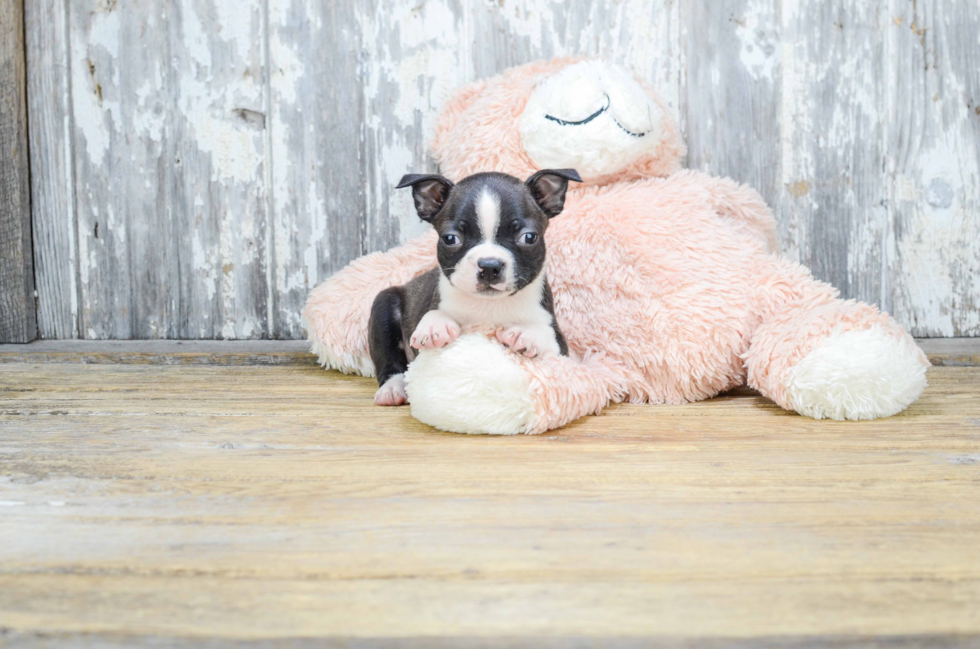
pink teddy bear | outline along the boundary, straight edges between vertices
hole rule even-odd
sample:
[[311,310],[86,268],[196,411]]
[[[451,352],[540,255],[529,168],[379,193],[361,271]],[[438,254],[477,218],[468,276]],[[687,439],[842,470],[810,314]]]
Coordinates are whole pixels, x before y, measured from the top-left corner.
[[[555,314],[570,348],[570,357],[526,358],[502,346],[489,331],[467,331],[446,347],[422,351],[406,372],[406,389],[413,416],[437,428],[455,432],[500,434],[541,433],[617,402],[675,404],[705,399],[746,383],[784,408],[818,419],[870,419],[897,414],[915,400],[926,386],[927,359],[902,327],[872,305],[839,299],[836,289],[815,279],[805,267],[777,256],[773,214],[754,190],[733,181],[679,168],[685,149],[676,123],[663,101],[642,83],[615,66],[596,60],[559,59],[521,66],[461,89],[443,110],[430,148],[444,175],[454,180],[482,171],[501,171],[524,179],[542,168],[575,168],[586,182],[568,189],[564,210],[547,228],[547,276],[555,297]],[[402,283],[435,266],[435,235],[432,231],[395,249],[360,258],[312,291],[303,314],[314,351],[325,367],[371,377],[374,370],[368,355],[367,326],[371,304],[379,290]]]

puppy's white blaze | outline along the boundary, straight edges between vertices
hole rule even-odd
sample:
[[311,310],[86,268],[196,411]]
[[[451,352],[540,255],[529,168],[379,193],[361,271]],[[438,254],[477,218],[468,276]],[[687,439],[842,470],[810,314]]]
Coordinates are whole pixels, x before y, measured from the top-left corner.
[[476,202],[475,208],[484,242],[491,243],[496,240],[496,234],[499,222],[500,212],[500,201],[498,196],[487,188],[484,188]]
[[500,217],[500,198],[488,188],[483,188],[475,203],[475,209],[482,238],[482,242],[470,250],[456,266],[451,283],[459,289],[473,293],[477,292],[477,276],[479,272],[478,261],[485,258],[498,258],[504,262],[505,268],[501,284],[504,291],[511,290],[514,282],[514,274],[515,261],[512,253],[507,249],[495,243]]

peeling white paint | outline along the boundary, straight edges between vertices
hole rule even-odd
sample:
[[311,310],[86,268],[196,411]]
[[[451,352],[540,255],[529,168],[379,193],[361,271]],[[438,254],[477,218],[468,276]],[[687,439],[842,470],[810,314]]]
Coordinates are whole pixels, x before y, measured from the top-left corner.
[[216,294],[218,283],[218,274],[214,257],[214,251],[207,248],[202,244],[199,236],[192,237],[192,251],[193,255],[192,260],[193,268],[196,269],[202,285],[206,291],[208,300],[212,300]]
[[[785,37],[781,45],[781,57],[782,92],[780,99],[780,157],[781,185],[792,195],[791,188],[798,187],[797,183],[810,182],[813,165],[809,150],[798,146],[799,139],[808,135],[812,126],[795,101],[805,90],[799,68],[801,64],[797,59],[797,43],[791,28],[796,4],[794,0],[788,0],[783,7],[782,31]],[[813,209],[812,199],[806,194],[794,196],[795,201],[786,206],[786,211],[780,215],[781,251],[789,259],[800,260],[808,234],[806,221],[794,216],[808,209]]]
[[762,78],[772,80],[774,72],[779,63],[779,35],[763,27],[772,23],[773,3],[766,0],[750,0],[746,5],[741,17],[736,20],[735,33],[740,42],[739,58],[744,68],[756,79]]
[[956,29],[976,32],[980,22],[980,6],[965,2],[941,2],[921,4],[904,5],[894,12],[886,33],[886,47],[893,62],[887,95],[896,119],[889,123],[889,143],[894,147],[888,161],[896,234],[888,238],[892,259],[888,272],[895,287],[893,313],[920,335],[965,336],[980,335],[980,219],[980,144],[975,135],[971,105],[963,99],[970,96],[966,80],[975,81],[976,69],[950,45]]
[[89,160],[96,165],[101,165],[110,145],[110,134],[121,115],[120,102],[108,99],[107,92],[111,86],[118,86],[118,72],[113,72],[119,61],[119,37],[120,25],[117,13],[98,12],[93,15],[88,41],[72,40],[72,65],[73,103],[74,120],[77,128],[84,140]]
[[[467,23],[452,4],[438,0],[431,0],[423,4],[398,3],[390,12],[365,13],[359,17],[359,33],[367,47],[375,48],[373,58],[367,61],[362,73],[365,80],[363,125],[366,145],[374,151],[378,166],[373,182],[364,187],[369,211],[381,211],[387,198],[390,218],[397,220],[400,241],[404,241],[426,230],[427,226],[418,219],[408,193],[392,191],[404,173],[424,171],[429,162],[427,154],[419,155],[418,141],[428,142],[441,105],[462,82],[467,68],[465,54],[470,46],[466,33],[460,29]],[[522,6],[501,7],[500,14],[504,16],[522,12]]]
[[[80,338],[80,308],[77,288],[81,280],[77,271],[79,255],[76,229],[75,224],[77,217],[77,208],[74,183],[74,173],[65,173],[66,186],[55,187],[64,193],[70,214],[56,215],[59,220],[64,219],[64,226],[68,234],[69,260],[69,276],[72,280],[68,292],[68,298],[72,325],[71,338]],[[65,105],[66,103],[61,133],[63,134],[62,153],[65,163],[69,168],[73,168],[75,162],[72,158],[71,113],[67,106],[69,96],[67,88],[63,88]],[[49,299],[56,299],[58,296],[49,296]],[[43,328],[43,322],[39,322],[39,326]],[[38,316],[43,317],[43,310]],[[41,254],[39,249],[35,254]]]
[[[193,3],[185,0],[182,7],[183,31],[182,47],[193,66],[179,76],[178,110],[192,130],[193,143],[202,151],[212,154],[212,180],[228,182],[254,183],[261,180],[260,171],[264,156],[262,136],[236,118],[235,110],[241,108],[262,111],[262,87],[254,79],[241,75],[228,76],[224,70],[214,70],[209,40]],[[226,21],[243,23],[239,26],[226,28],[223,33],[238,43],[242,59],[249,46],[254,47],[249,38],[252,12],[236,3],[225,0],[215,4]],[[225,74],[220,80],[215,76],[217,72]]]
[[[160,142],[163,138],[167,120],[167,112],[163,107],[156,104],[157,100],[156,91],[163,85],[157,68],[154,81],[146,80],[138,89],[136,95],[138,108],[134,113],[134,125],[137,132],[145,134],[151,142]],[[145,184],[149,186],[149,179]]]
[[226,0],[213,2],[219,29],[218,35],[224,41],[235,44],[240,52],[244,55],[252,46],[257,35],[255,27],[258,23],[254,16],[243,16],[243,12],[256,12],[260,10],[260,5],[250,5],[240,2],[230,2]]
[[177,3],[180,8],[182,39],[182,45],[195,64],[208,71],[212,66],[211,52],[208,46],[209,40],[204,27],[199,18],[193,1],[184,0]]
[[296,43],[283,42],[278,32],[273,32],[270,36],[270,57],[276,64],[271,74],[276,78],[275,88],[281,102],[291,105],[297,102],[297,93],[305,76],[305,67],[295,48]]
[[318,253],[318,246],[327,234],[327,220],[326,201],[317,194],[317,185],[311,181],[307,186],[308,193],[307,205],[311,207],[310,214],[311,229],[309,241],[303,253],[303,260],[305,269],[303,289],[307,291],[313,289],[319,276]]
[[[181,79],[180,87],[181,92],[178,104],[182,114],[193,131],[193,139],[199,150],[212,154],[212,179],[218,181],[253,183],[261,178],[260,170],[263,160],[262,136],[253,130],[234,120],[233,104],[240,102],[215,101],[207,81],[200,81],[186,76]],[[259,97],[252,97],[253,101],[257,103]]]
[[236,339],[236,332],[235,321],[232,319],[227,319],[221,329],[221,339],[227,340],[231,340]]
[[[933,335],[951,336],[980,331],[980,308],[954,308],[956,304],[968,296],[980,296],[980,263],[977,253],[980,248],[980,221],[977,217],[980,209],[980,186],[975,143],[961,138],[954,132],[940,133],[921,151],[916,161],[916,177],[898,176],[897,196],[912,218],[906,222],[902,238],[895,243],[901,264],[907,298],[899,302],[899,308],[905,309]],[[938,182],[950,192],[948,198],[932,204],[929,199],[930,187]]]

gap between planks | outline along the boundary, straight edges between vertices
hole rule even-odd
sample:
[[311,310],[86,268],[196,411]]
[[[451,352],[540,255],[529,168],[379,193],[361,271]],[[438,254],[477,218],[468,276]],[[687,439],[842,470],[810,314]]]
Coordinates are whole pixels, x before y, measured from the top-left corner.
[[734,637],[714,638],[650,637],[589,638],[585,637],[489,637],[471,636],[407,638],[400,637],[284,638],[253,640],[244,639],[149,636],[137,636],[124,634],[60,633],[14,633],[2,637],[7,649],[62,647],[97,647],[101,649],[127,649],[140,646],[162,649],[198,646],[210,649],[591,649],[649,649],[653,644],[660,649],[751,649],[910,649],[926,647],[942,647],[946,649],[980,649],[980,638],[956,635],[903,635],[864,637],[855,635],[821,636],[777,636],[744,638]]
[[[273,341],[149,340],[116,341],[41,340],[26,344],[0,344],[0,363],[71,363],[96,364],[218,365],[233,366],[264,365],[318,366],[316,356],[311,353],[309,342],[304,340]],[[934,366],[980,366],[980,338],[934,338],[916,340]]]

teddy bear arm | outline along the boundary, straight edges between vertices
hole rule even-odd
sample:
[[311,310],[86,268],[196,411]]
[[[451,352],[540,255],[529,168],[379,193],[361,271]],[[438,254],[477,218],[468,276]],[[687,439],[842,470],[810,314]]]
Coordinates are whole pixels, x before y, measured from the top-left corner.
[[368,342],[368,325],[371,307],[376,296],[383,289],[404,284],[416,276],[437,265],[435,232],[428,232],[402,245],[385,252],[373,253],[352,262],[313,290],[304,308],[303,319],[312,348],[322,366],[347,373],[374,376],[374,367],[369,357]]

